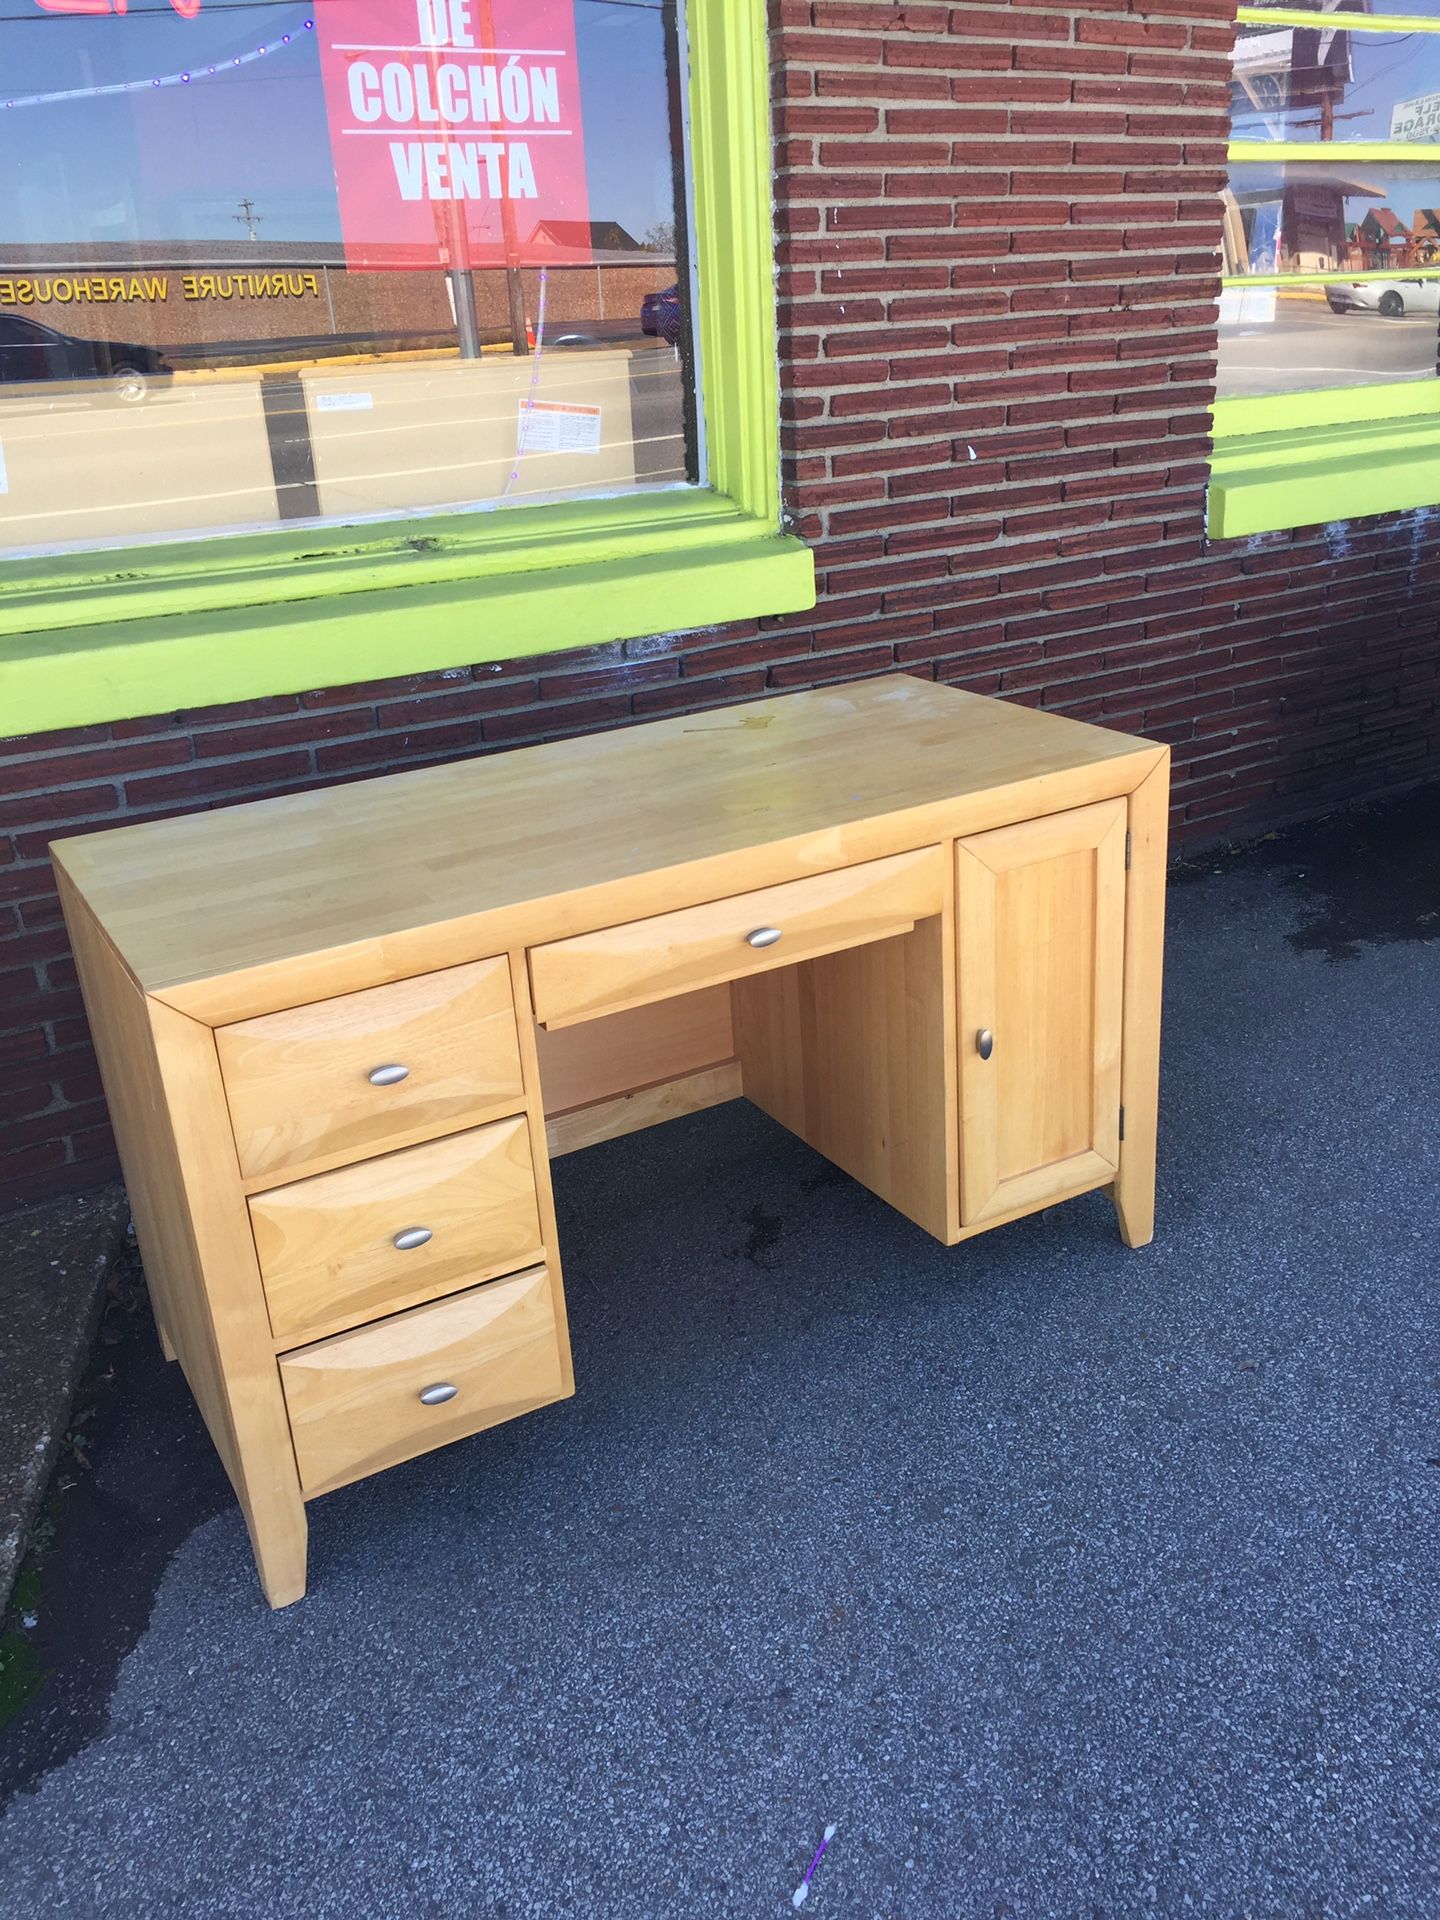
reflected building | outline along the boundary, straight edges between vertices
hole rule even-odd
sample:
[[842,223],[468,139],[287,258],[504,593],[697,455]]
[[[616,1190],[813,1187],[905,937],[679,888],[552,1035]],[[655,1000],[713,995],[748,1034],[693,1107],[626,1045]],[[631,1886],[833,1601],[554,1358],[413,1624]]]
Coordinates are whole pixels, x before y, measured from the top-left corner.
[[1440,209],[1428,208],[1416,208],[1411,227],[1412,243],[1415,255],[1415,264],[1432,265],[1440,261]]
[[[237,241],[126,241],[43,247],[0,244],[0,313],[21,313],[79,338],[122,338],[160,349],[177,365],[205,366],[297,359],[455,351],[458,338],[451,277],[433,270],[355,270],[338,243]],[[675,257],[644,248],[614,221],[595,222],[588,264],[559,263],[544,268],[548,337],[599,344],[641,338],[644,301],[677,280]],[[501,347],[512,338],[506,270],[476,267],[469,275],[481,344]],[[541,311],[541,267],[529,263],[519,271],[524,311],[533,328]],[[549,235],[538,229],[526,251],[528,262],[542,261]]]
[[1250,170],[1232,169],[1231,185],[1224,191],[1223,268],[1226,275],[1304,273],[1400,264],[1410,240],[1409,231],[1387,206],[1371,207],[1357,223],[1351,216],[1350,202],[1369,200],[1384,202],[1388,191],[1385,184],[1341,171],[1331,163],[1312,166],[1287,162],[1283,167]]
[[1383,270],[1411,265],[1412,232],[1387,205],[1370,208],[1354,227],[1354,240],[1363,258],[1357,264],[1368,270]]

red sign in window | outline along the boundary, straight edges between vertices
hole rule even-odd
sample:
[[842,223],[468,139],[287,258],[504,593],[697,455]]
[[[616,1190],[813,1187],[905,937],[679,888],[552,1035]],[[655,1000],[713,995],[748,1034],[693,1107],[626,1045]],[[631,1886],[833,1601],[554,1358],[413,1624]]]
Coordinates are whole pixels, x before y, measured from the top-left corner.
[[[130,0],[36,0],[36,4],[43,10],[51,13],[96,15],[107,14],[126,15]],[[169,0],[174,12],[186,19],[194,19],[200,12],[201,0]],[[152,12],[156,9],[146,8]]]
[[315,10],[321,45],[322,72],[347,265],[359,268],[488,267],[586,261],[592,256],[573,0],[333,0]]

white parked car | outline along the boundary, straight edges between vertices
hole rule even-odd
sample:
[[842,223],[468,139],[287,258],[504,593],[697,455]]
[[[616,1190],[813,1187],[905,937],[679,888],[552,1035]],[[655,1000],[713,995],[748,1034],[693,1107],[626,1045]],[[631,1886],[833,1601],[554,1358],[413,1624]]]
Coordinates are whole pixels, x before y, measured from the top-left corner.
[[1393,280],[1359,281],[1342,285],[1330,284],[1325,287],[1326,298],[1333,312],[1342,313],[1353,310],[1376,312],[1388,318],[1398,318],[1407,315],[1440,315],[1440,279],[1405,278]]

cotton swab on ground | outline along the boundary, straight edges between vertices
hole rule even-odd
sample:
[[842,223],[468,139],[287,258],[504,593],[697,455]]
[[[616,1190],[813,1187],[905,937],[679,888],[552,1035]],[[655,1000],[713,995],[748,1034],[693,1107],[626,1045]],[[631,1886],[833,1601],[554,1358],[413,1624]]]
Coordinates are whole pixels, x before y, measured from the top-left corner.
[[825,1828],[821,1843],[810,1863],[801,1883],[792,1896],[792,1906],[797,1909],[801,1908],[807,1900],[812,1877],[825,1850],[838,1829],[834,1823]]

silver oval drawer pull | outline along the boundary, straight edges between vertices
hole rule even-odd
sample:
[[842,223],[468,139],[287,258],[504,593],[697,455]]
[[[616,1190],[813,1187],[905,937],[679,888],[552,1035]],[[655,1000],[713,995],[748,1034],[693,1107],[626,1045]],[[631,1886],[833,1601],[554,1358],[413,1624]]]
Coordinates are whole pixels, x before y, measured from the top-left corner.
[[367,1076],[370,1084],[379,1087],[386,1087],[397,1084],[407,1078],[410,1070],[404,1064],[385,1064],[373,1068]]
[[747,944],[755,949],[763,949],[773,946],[782,939],[782,929],[775,927],[760,927],[749,933],[746,937]]
[[448,1383],[436,1383],[421,1391],[419,1397],[421,1403],[427,1406],[436,1406],[444,1404],[457,1396],[459,1390],[455,1385]]
[[402,1231],[393,1237],[393,1246],[400,1250],[410,1250],[426,1244],[433,1236],[433,1231],[427,1227],[417,1226]]
[[976,1049],[982,1061],[987,1061],[991,1058],[994,1048],[994,1034],[989,1028],[981,1028],[976,1035]]

